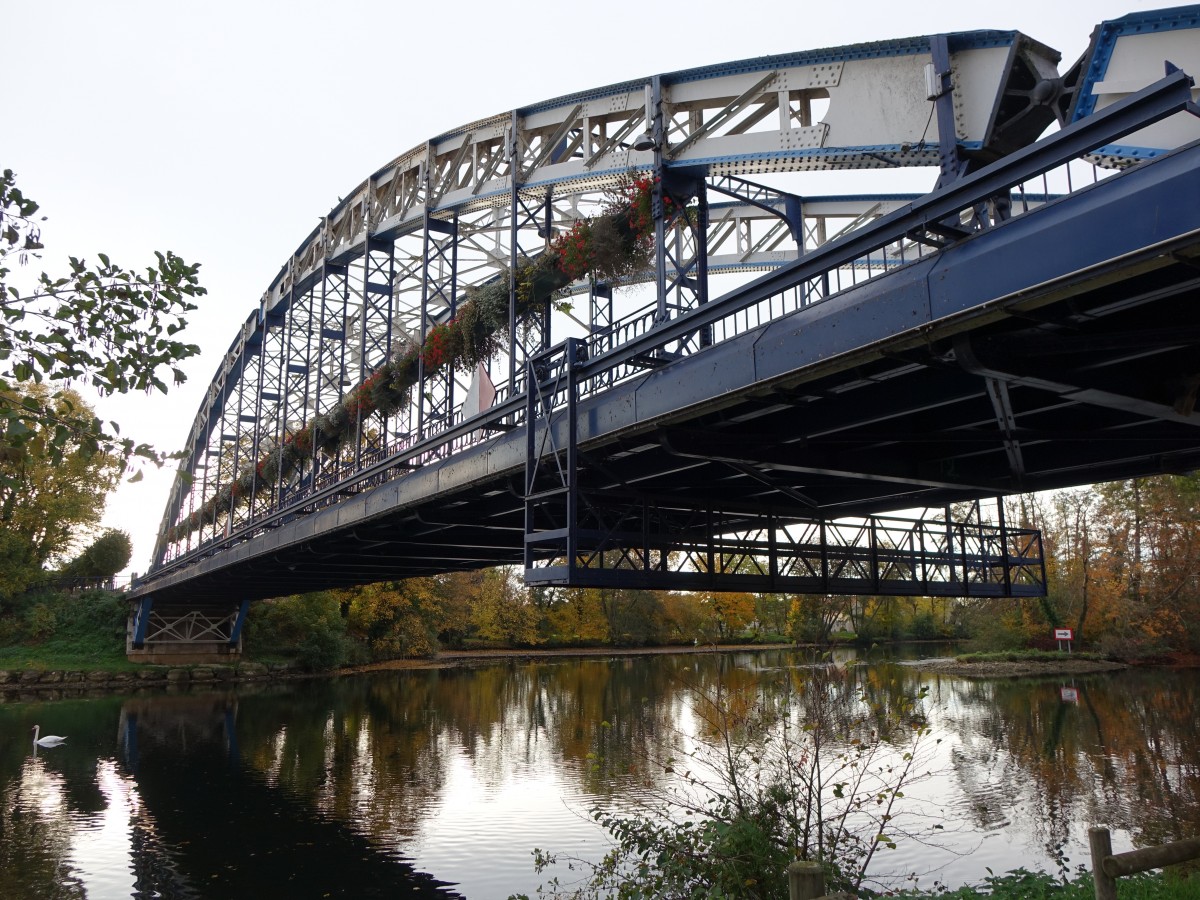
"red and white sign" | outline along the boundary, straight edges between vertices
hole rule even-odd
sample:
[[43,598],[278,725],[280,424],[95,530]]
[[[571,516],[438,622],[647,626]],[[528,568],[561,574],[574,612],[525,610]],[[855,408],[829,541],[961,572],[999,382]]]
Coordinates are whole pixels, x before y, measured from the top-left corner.
[[1063,629],[1055,629],[1054,636],[1056,640],[1065,640],[1069,641],[1073,640],[1073,629],[1067,628]]
[[1074,703],[1078,703],[1078,689],[1071,687],[1060,687],[1060,694],[1062,702]]

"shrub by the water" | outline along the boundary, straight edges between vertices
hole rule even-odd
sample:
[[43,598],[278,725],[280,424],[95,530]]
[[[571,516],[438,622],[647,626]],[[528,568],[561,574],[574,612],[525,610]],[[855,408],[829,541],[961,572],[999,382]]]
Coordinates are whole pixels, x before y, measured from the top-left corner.
[[321,671],[334,668],[346,662],[350,650],[339,600],[327,591],[266,601],[255,605],[252,615],[247,618],[243,647],[250,656],[280,655],[294,658],[307,671]]

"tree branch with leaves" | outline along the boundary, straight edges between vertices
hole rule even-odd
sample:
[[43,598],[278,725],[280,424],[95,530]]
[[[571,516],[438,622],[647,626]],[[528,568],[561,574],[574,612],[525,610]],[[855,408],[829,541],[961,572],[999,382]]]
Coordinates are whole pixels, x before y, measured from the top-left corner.
[[69,257],[66,274],[56,276],[42,272],[22,277],[19,269],[42,256],[40,206],[22,192],[11,169],[0,175],[0,455],[11,460],[23,457],[35,433],[49,433],[52,458],[60,459],[68,443],[115,456],[124,470],[137,458],[161,464],[167,457],[147,444],[122,435],[118,422],[61,415],[61,404],[53,403],[62,391],[45,394],[28,390],[29,385],[47,383],[56,389],[87,384],[103,395],[168,390],[167,378],[176,386],[186,380],[179,363],[199,353],[199,347],[179,339],[187,323],[185,316],[197,308],[193,301],[207,292],[198,282],[198,264],[189,264],[171,252],[157,252],[155,262],[141,270],[122,267],[100,252],[97,265],[79,257]]

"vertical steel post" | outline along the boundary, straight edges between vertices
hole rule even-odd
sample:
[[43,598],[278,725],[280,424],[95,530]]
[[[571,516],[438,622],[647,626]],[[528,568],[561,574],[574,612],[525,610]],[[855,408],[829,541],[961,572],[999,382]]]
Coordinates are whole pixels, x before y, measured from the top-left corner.
[[144,648],[153,604],[153,595],[147,595],[141,599],[136,609],[132,640],[133,648],[139,650]]
[[[951,507],[948,505],[944,507],[944,516],[946,547],[946,559],[948,568],[947,579],[947,584],[953,584],[955,579],[955,573],[953,539],[953,528],[951,518]],[[966,593],[966,578],[964,573],[964,597]]]
[[997,496],[996,500],[998,511],[999,542],[1002,565],[1002,577],[1006,596],[1011,596],[1011,589],[1012,581],[1008,548],[1008,537],[1003,497]]
[[653,117],[649,125],[654,144],[653,153],[653,177],[652,209],[655,225],[654,239],[655,253],[656,316],[659,323],[667,320],[666,252],[663,192],[665,188],[663,176],[664,172],[664,152],[665,130],[663,126],[661,76],[655,74],[651,81],[651,92],[650,107]]
[[[292,362],[293,334],[295,328],[296,300],[294,257],[289,260],[289,283],[284,324],[284,335],[282,343],[282,363],[280,369],[279,398],[277,402],[278,418],[274,443],[275,447],[282,447],[287,436],[289,412],[292,406],[291,387],[294,363]],[[276,475],[276,504],[282,507],[284,499],[284,485],[281,466]],[[307,380],[307,371],[303,375]]]
[[567,531],[566,542],[569,578],[573,581],[578,562],[579,520],[578,453],[577,395],[578,386],[576,374],[578,364],[587,346],[579,339],[571,338],[565,342],[565,359],[567,392],[567,412],[568,420],[566,457],[567,495],[566,499],[567,513],[566,517]]
[[[516,396],[517,348],[517,288],[516,277],[519,251],[518,244],[518,212],[521,171],[519,148],[519,120],[518,111],[513,109],[508,132],[508,145],[505,149],[509,159],[510,204],[509,238],[510,242],[509,275],[509,396]],[[527,385],[525,390],[532,390],[531,386]]]
[[934,67],[935,82],[939,93],[931,99],[934,104],[938,130],[940,174],[935,186],[935,190],[962,176],[962,162],[959,156],[955,121],[948,36],[944,34],[937,34],[930,37],[931,61]]
[[821,570],[822,592],[828,594],[830,590],[829,551],[826,528],[826,522],[824,518],[819,519],[819,533],[821,560]]
[[[709,216],[709,207],[705,179],[699,179],[697,218],[695,225],[696,255],[696,297],[698,306],[706,304],[709,300],[708,289],[708,248],[707,235]],[[713,342],[713,326],[709,325],[702,329],[699,338],[700,348],[710,347]]]

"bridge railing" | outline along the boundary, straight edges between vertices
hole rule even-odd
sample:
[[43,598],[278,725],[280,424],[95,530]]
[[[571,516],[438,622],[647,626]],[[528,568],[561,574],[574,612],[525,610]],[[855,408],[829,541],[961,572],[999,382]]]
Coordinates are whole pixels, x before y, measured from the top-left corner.
[[[578,367],[579,397],[589,397],[689,353],[728,340],[840,295],[1033,210],[1061,187],[1073,192],[1101,178],[1087,160],[1094,149],[1114,143],[1122,136],[1191,107],[1189,77],[1177,71],[1153,85],[1041,141],[839,237],[717,299],[665,321],[645,306],[586,339],[588,360]],[[179,564],[250,537],[264,529],[395,477],[399,472],[436,461],[477,445],[496,432],[525,425],[524,372],[519,367],[513,384],[500,385],[492,408],[468,418],[459,407],[439,432],[419,437],[404,436],[327,474],[291,494],[286,501],[199,548],[180,547],[163,565]],[[705,341],[690,340],[703,332]]]

